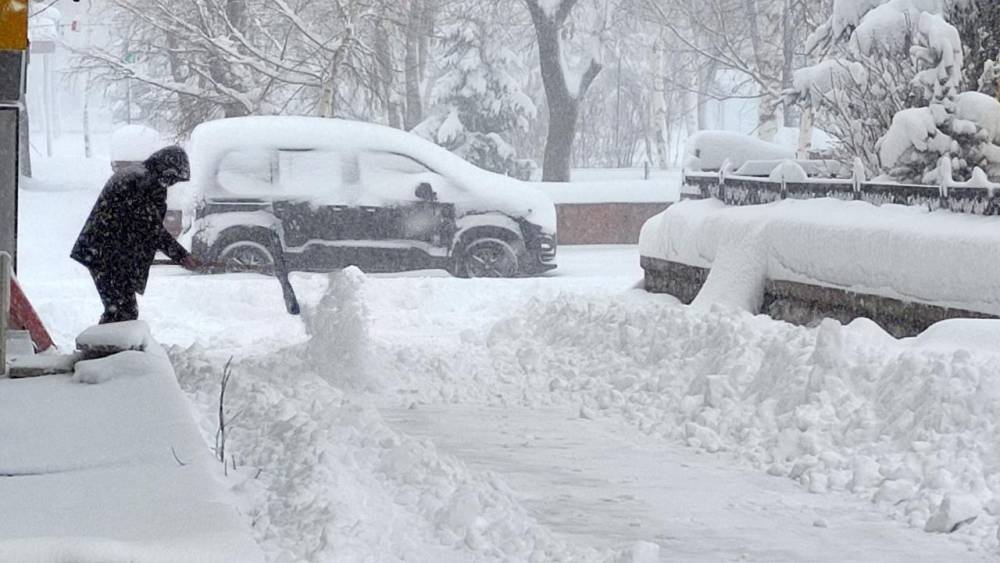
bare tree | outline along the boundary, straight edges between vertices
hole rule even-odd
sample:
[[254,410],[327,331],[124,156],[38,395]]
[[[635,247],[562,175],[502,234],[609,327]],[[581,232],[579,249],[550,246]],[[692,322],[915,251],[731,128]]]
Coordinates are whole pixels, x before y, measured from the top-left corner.
[[541,73],[546,96],[549,115],[548,130],[544,156],[543,181],[565,182],[570,180],[570,168],[573,142],[575,137],[580,102],[603,67],[593,57],[580,77],[567,76],[560,33],[578,0],[563,0],[553,5],[550,1],[543,7],[538,0],[525,0],[536,32]]
[[375,51],[369,46],[379,14],[376,0],[336,0],[318,3],[311,0],[108,0],[109,19],[124,32],[122,39],[108,49],[93,48],[82,52],[78,72],[88,72],[118,90],[128,90],[137,95],[131,97],[142,110],[144,121],[166,125],[183,135],[207,119],[269,113],[310,113],[323,116],[354,115],[358,107],[368,106],[378,84],[378,65],[372,64]]

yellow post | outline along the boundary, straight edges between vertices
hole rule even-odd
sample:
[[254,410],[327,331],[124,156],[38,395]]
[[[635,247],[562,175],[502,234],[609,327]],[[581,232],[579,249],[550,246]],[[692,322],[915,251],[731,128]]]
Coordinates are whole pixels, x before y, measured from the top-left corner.
[[28,46],[28,0],[0,0],[0,49],[7,50],[26,50]]

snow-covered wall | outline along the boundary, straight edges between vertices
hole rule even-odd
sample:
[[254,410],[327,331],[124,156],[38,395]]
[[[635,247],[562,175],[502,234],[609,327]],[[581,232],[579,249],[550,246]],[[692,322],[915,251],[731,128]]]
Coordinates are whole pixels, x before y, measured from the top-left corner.
[[644,256],[713,269],[699,298],[704,304],[721,302],[754,311],[759,307],[762,292],[758,290],[766,280],[780,280],[852,290],[860,293],[996,315],[1000,315],[1000,263],[995,259],[1000,243],[1000,219],[956,214],[892,205],[878,207],[862,202],[821,199],[813,200],[787,200],[769,205],[730,207],[716,200],[681,202],[645,223],[640,240],[640,252]]

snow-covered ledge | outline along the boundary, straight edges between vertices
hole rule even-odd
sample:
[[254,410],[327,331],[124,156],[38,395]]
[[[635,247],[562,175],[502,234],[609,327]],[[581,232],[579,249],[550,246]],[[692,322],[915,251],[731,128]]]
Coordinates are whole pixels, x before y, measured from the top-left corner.
[[793,322],[810,322],[816,315],[836,317],[846,321],[861,316],[870,317],[898,336],[917,332],[942,319],[958,317],[994,317],[1000,314],[1000,262],[993,258],[1000,247],[1000,219],[938,212],[893,205],[878,207],[865,203],[823,199],[802,201],[788,200],[768,205],[732,207],[712,199],[679,203],[645,223],[639,242],[649,290],[672,293],[699,306],[721,303],[756,313],[764,311]]
[[18,380],[0,378],[0,485],[4,523],[0,528],[0,561],[170,561],[251,562],[264,560],[227,489],[212,475],[220,471],[193,419],[191,406],[178,385],[174,371],[161,346],[151,339],[142,324],[132,323],[120,334],[106,326],[82,336],[83,341],[107,347],[117,345],[133,349],[107,357],[78,363],[74,375],[56,375]]

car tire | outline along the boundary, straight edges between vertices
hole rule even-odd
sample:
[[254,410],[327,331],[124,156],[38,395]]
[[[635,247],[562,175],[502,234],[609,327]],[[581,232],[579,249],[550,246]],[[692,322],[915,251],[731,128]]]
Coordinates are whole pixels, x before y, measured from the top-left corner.
[[455,272],[458,277],[467,278],[510,278],[519,275],[520,267],[517,254],[510,244],[497,238],[481,238],[473,241],[464,248],[461,254],[457,257]]
[[274,259],[266,233],[251,231],[241,230],[228,236],[224,236],[213,246],[212,261],[224,265],[217,271],[226,272],[257,271],[266,274],[273,274]]

